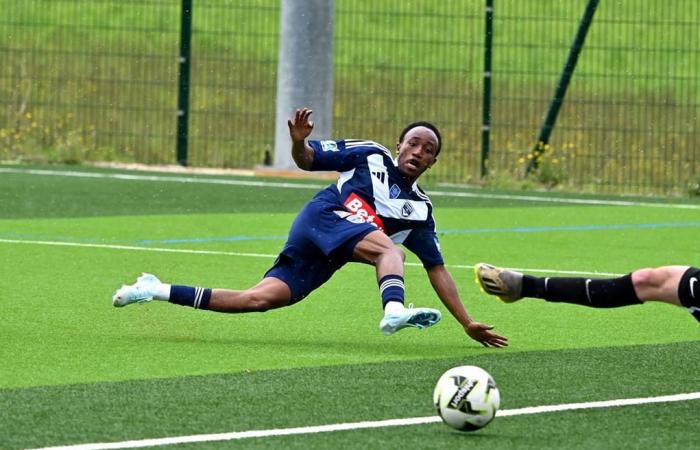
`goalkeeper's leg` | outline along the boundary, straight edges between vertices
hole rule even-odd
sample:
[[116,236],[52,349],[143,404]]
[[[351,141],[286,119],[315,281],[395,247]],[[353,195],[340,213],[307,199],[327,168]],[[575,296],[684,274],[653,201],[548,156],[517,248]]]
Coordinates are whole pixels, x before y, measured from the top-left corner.
[[[490,266],[492,278],[498,281],[519,280],[516,299],[523,297],[538,298],[553,302],[563,302],[598,308],[609,308],[640,304],[647,301],[659,301],[687,308],[692,315],[700,321],[700,269],[687,266],[667,266],[651,269],[640,269],[622,277],[605,279],[574,277],[536,277]],[[499,296],[501,292],[489,284],[482,282],[482,286],[489,293]],[[481,282],[482,276],[479,270],[486,271],[477,266],[477,279]]]

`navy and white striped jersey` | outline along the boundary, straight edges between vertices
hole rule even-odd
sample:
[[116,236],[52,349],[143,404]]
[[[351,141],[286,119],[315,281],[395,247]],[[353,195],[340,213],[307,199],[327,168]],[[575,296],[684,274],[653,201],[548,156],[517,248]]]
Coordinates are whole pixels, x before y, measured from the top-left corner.
[[435,221],[432,212],[432,205],[428,197],[416,183],[410,184],[399,171],[391,152],[385,147],[373,141],[348,139],[336,141],[328,140],[308,142],[314,153],[312,170],[335,171],[341,172],[337,183],[319,192],[315,198],[336,204],[354,219],[372,223],[385,232],[397,244],[402,244],[412,252],[417,255],[426,268],[444,263],[436,233]]

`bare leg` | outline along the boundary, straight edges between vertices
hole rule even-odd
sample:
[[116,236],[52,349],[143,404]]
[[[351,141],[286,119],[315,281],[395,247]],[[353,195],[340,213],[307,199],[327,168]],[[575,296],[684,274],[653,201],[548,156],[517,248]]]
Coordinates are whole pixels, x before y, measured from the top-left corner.
[[260,312],[289,305],[291,301],[291,292],[287,284],[277,278],[271,277],[266,277],[255,286],[243,291],[239,291],[224,289],[213,289],[209,305],[209,309],[214,311],[232,313],[255,312]]
[[403,276],[404,272],[404,267],[405,253],[400,248],[396,246],[386,234],[378,230],[370,233],[357,244],[352,255],[356,261],[362,262],[374,265],[376,269],[377,282],[387,275],[396,275]]
[[689,266],[664,266],[653,269],[641,269],[632,273],[632,282],[636,293],[639,299],[643,301],[659,301],[664,302],[678,306],[682,306],[678,296],[678,288],[682,276]]

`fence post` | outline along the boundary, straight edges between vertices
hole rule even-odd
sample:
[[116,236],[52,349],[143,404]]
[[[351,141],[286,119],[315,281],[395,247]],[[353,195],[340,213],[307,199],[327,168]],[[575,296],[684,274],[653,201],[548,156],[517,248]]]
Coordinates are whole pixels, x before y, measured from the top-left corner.
[[574,72],[577,63],[578,57],[583,47],[588,30],[592,22],[595,11],[600,0],[589,0],[582,18],[576,35],[563,70],[559,80],[546,117],[535,145],[532,151],[532,157],[529,161],[526,170],[526,175],[538,166],[538,158],[544,151],[545,146],[548,142],[557,118],[559,110],[563,102],[569,84]]
[[188,166],[188,132],[189,110],[190,69],[192,8],[192,0],[182,0],[180,39],[179,80],[178,96],[177,125],[176,155],[177,161],[181,166]]
[[493,26],[493,16],[494,0],[486,0],[485,33],[483,87],[482,132],[481,167],[481,179],[488,175],[488,168],[487,163],[489,158],[490,146],[491,97],[492,58]]

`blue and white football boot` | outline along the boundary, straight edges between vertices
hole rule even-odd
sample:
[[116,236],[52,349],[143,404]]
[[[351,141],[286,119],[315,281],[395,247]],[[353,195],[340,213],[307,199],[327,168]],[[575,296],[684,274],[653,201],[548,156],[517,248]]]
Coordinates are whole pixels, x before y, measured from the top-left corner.
[[124,285],[116,291],[112,299],[113,306],[118,307],[122,307],[134,303],[148,302],[152,300],[161,282],[155,275],[144,273],[139,277],[137,278],[136,283],[129,285]]
[[441,320],[441,314],[439,310],[428,308],[413,308],[413,305],[408,305],[410,306],[399,313],[386,314],[380,322],[379,328],[384,335],[391,335],[404,328],[411,327],[422,329],[432,326]]

